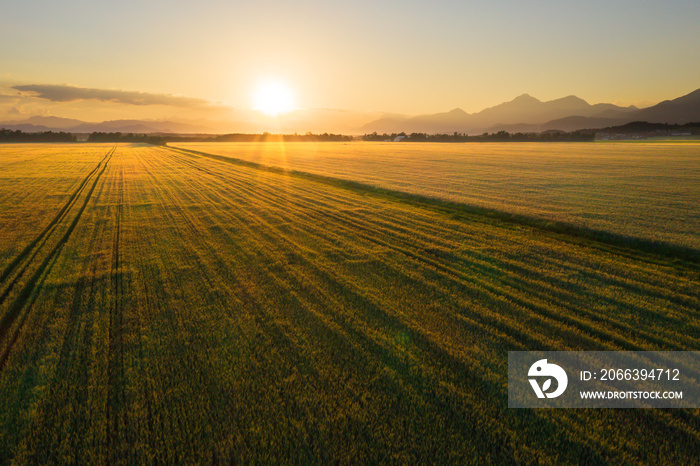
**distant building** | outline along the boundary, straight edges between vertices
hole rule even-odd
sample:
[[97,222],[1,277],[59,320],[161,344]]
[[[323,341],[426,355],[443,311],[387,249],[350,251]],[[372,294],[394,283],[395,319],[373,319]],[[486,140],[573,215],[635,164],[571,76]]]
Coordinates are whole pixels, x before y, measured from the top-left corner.
[[392,141],[397,142],[398,142],[406,138],[406,136],[405,136],[401,135],[403,136],[398,136]]

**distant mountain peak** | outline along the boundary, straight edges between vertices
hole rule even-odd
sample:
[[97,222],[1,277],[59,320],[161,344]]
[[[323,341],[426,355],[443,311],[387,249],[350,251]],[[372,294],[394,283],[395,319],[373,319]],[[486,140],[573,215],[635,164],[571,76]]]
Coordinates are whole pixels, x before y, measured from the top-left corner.
[[555,102],[559,103],[568,104],[588,106],[589,104],[585,100],[578,97],[574,95],[570,95],[565,97],[551,101],[549,102]]
[[541,102],[540,100],[526,93],[515,98],[512,102],[530,102],[537,103]]
[[467,115],[467,112],[460,108],[454,108],[448,112],[448,114],[455,115]]

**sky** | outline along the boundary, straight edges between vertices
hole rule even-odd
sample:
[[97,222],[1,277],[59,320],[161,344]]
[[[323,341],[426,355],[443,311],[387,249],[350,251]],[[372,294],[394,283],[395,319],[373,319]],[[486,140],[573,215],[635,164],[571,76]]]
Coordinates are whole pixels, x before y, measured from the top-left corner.
[[700,89],[700,2],[694,0],[644,1],[583,1],[357,0],[350,2],[308,0],[243,2],[228,0],[120,0],[3,0],[0,9],[0,117],[40,114],[93,120],[125,118],[236,119],[251,109],[258,84],[269,79],[284,83],[293,95],[295,107],[310,109],[336,109],[365,114],[380,113],[421,114],[447,111],[458,107],[472,113],[527,93],[545,101],[574,94],[591,103],[647,106]]

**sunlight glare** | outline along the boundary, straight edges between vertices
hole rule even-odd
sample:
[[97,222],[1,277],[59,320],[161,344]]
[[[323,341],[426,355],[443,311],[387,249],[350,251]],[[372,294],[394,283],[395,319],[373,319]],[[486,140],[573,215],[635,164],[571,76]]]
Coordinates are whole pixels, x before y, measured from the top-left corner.
[[268,81],[259,84],[253,96],[253,109],[271,116],[274,116],[294,110],[294,101],[292,92],[284,83],[277,81]]

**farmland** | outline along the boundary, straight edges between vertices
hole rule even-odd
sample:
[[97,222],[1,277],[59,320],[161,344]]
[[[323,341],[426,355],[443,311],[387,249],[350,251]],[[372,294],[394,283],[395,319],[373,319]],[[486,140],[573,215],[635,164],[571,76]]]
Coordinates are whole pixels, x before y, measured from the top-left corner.
[[245,143],[180,143],[178,147],[231,157],[251,162],[356,181],[375,186],[566,223],[588,228],[700,249],[700,141],[654,142],[643,141],[615,143],[510,143],[466,144],[412,143],[292,144],[285,145]]
[[[639,196],[639,185],[593,190],[572,184],[566,163],[589,167],[588,180],[610,183],[594,166],[601,157],[585,163],[542,155],[543,165],[568,187],[548,202],[533,164],[508,158],[515,168],[499,177],[486,172],[486,154],[475,159],[482,177],[461,175],[455,179],[425,166],[409,177],[404,164],[392,168],[387,148],[372,161],[300,160],[299,150],[339,150],[343,145],[307,146],[222,145],[191,148],[263,163],[268,152],[275,154],[270,166],[288,160],[288,168],[325,174],[326,178],[272,170],[174,148],[133,145],[0,145],[0,462],[176,463],[238,461],[313,463],[528,462],[571,463],[688,463],[700,453],[700,412],[693,410],[520,410],[507,409],[507,350],[697,350],[700,343],[700,282],[698,260],[558,232],[462,208],[335,181],[330,175],[371,184],[381,178],[384,187],[430,195],[444,175],[450,201],[468,192],[486,205],[568,212],[567,220],[597,213],[602,221],[591,225],[694,248],[698,241],[698,145],[679,145],[668,151],[641,145],[639,158],[629,158],[626,147],[610,144],[610,176],[656,188],[658,196]],[[663,176],[653,183],[646,178],[658,168],[657,156],[668,152]],[[503,158],[507,149],[533,151],[532,145],[488,146]],[[452,146],[440,146],[450,167],[458,163]],[[519,198],[506,188],[514,178],[522,179]],[[488,174],[497,187],[489,201]],[[627,226],[615,216],[633,212]],[[364,152],[368,144],[343,149]],[[578,211],[579,201],[594,210]],[[405,158],[417,157],[407,145]]]

